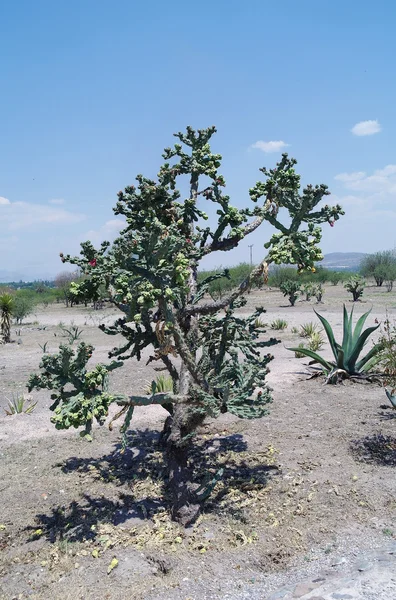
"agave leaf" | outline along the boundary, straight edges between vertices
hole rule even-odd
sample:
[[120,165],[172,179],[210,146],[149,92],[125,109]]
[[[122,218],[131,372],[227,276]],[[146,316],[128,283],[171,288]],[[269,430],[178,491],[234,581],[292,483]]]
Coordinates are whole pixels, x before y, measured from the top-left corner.
[[396,396],[392,394],[391,393],[388,389],[385,388],[385,391],[388,398],[394,408],[396,408]]
[[370,371],[374,366],[380,362],[380,357],[378,356],[374,356],[364,365],[360,371],[360,373],[366,373]]
[[359,337],[352,351],[348,361],[347,365],[349,372],[355,372],[355,368],[356,368],[355,364],[363,348],[365,343],[370,335],[379,327],[379,323],[378,325],[371,327],[367,328]]
[[31,414],[34,410],[38,402],[37,400],[36,402],[29,405],[25,411],[26,414]]
[[333,332],[331,326],[327,320],[314,310],[315,313],[323,324],[324,328],[330,344],[335,359],[337,362],[338,354],[338,349],[340,346],[336,343]]
[[309,348],[298,347],[296,348],[288,348],[286,349],[294,352],[298,352],[311,358],[322,365],[327,371],[331,371],[333,367],[333,364],[328,362],[322,357],[315,352],[308,349]]
[[345,354],[343,348],[341,347],[339,347],[338,352],[337,363],[337,367],[338,369],[347,370],[345,369],[344,360]]
[[378,363],[381,358],[378,354],[381,349],[381,344],[376,344],[367,354],[367,355],[356,364],[356,371],[359,372],[361,371],[366,372],[373,366]]
[[370,310],[363,314],[357,321],[353,335],[352,342],[353,346],[355,345],[359,337],[360,336],[365,322],[372,309],[370,309]]
[[350,316],[349,318],[345,303],[343,306],[343,334],[342,347],[344,351],[345,356],[348,357],[351,345],[352,339],[352,326],[353,306],[351,312]]

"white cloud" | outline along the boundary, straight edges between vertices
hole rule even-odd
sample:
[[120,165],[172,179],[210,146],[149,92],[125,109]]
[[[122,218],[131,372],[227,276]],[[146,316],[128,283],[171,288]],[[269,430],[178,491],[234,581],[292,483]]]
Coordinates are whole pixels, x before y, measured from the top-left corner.
[[351,130],[352,133],[357,136],[366,136],[375,134],[381,131],[381,126],[377,120],[366,120],[368,121],[363,121],[356,124]]
[[32,228],[36,229],[40,226],[53,225],[51,226],[70,223],[78,223],[85,219],[85,215],[77,213],[73,213],[62,208],[54,207],[50,207],[46,205],[30,203],[22,201],[12,202],[4,198],[0,197],[0,220],[3,231],[13,231],[22,229],[31,230]]
[[50,199],[49,202],[50,204],[57,205],[61,205],[65,203],[65,200],[63,199]]
[[376,196],[382,196],[396,193],[396,165],[391,164],[381,169],[375,170],[372,175],[368,175],[364,172],[347,173],[343,173],[335,176],[335,179],[342,182],[347,190],[366,192]]
[[366,173],[361,171],[362,172],[342,173],[335,176],[335,179],[346,183],[358,181],[362,179],[366,176]]
[[112,242],[119,234],[120,230],[124,228],[126,224],[125,220],[120,218],[116,219],[112,219],[106,222],[103,226],[96,230],[91,230],[84,233],[80,236],[82,241],[90,240],[94,245],[98,245],[104,241],[108,241]]
[[346,191],[352,191],[353,193],[338,197],[337,202],[344,206],[347,210],[353,214],[355,219],[366,219],[378,217],[378,219],[381,214],[384,221],[389,220],[393,221],[396,217],[396,207],[395,203],[396,187],[396,165],[391,164],[384,167],[385,168],[375,170],[371,175],[364,172],[342,173],[336,176],[335,179],[340,182]]
[[277,153],[281,151],[290,145],[282,141],[269,141],[267,142],[260,140],[251,145],[251,148],[260,150],[266,153]]

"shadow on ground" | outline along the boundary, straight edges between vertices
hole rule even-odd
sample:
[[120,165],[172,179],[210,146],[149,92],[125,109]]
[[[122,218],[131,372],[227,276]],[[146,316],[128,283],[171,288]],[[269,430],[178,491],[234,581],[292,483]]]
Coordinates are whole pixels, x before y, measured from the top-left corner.
[[[105,523],[120,525],[129,522],[135,525],[139,522],[143,523],[158,513],[170,509],[166,489],[167,472],[165,450],[160,444],[160,434],[151,430],[130,432],[126,451],[117,443],[112,452],[99,458],[82,458],[72,457],[54,467],[61,468],[65,474],[77,473],[87,490],[94,481],[109,483],[109,496],[119,495],[116,500],[107,498],[105,493],[98,497],[85,493],[67,506],[53,508],[49,514],[37,514],[35,526],[25,528],[32,538],[44,535],[51,543],[58,540],[79,541],[94,539],[97,535],[97,525]],[[199,438],[190,454],[190,463],[193,467],[195,481],[204,488],[211,485],[221,474],[220,485],[215,487],[205,504],[204,511],[208,513],[214,511],[222,497],[226,495],[231,487],[243,492],[263,488],[267,485],[269,476],[278,471],[278,467],[260,460],[260,456],[247,451],[247,445],[240,433],[208,439]],[[231,505],[228,510],[231,516],[233,509]]]
[[387,466],[396,466],[396,437],[390,436],[386,436],[382,434],[377,434],[375,435],[366,437],[353,441],[351,445],[352,452],[357,459],[364,462]]

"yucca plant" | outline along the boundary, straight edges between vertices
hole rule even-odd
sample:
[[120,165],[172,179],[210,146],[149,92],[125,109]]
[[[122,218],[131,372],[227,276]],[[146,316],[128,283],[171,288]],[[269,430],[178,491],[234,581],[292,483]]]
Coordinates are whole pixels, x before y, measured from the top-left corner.
[[295,350],[295,358],[302,359],[300,358],[304,358],[305,354],[301,352],[301,349],[305,349],[305,347],[304,343],[301,342],[298,347],[298,350]]
[[271,322],[271,326],[270,324],[271,329],[276,330],[283,330],[287,328],[288,323],[284,319],[280,319],[280,318]]
[[299,333],[300,337],[307,338],[311,337],[312,335],[318,331],[318,325],[312,322],[309,322],[302,325],[301,325]]
[[267,323],[263,321],[261,317],[257,317],[254,322],[254,325],[255,329],[265,328],[269,325]]
[[156,379],[149,383],[147,385],[145,389],[145,395],[151,395],[157,393],[173,392],[173,381],[171,376],[163,375],[159,375]]
[[0,295],[0,332],[2,339],[4,343],[10,343],[11,339],[10,334],[11,327],[13,306],[14,304],[13,297],[9,294],[5,293],[5,294]]
[[312,333],[312,334],[309,338],[307,347],[311,350],[316,352],[322,348],[324,344],[324,339],[320,331],[316,331]]
[[321,365],[326,375],[326,383],[336,383],[341,379],[349,377],[365,377],[370,370],[380,359],[379,353],[382,347],[381,343],[375,344],[367,354],[359,360],[359,357],[368,338],[380,325],[367,328],[363,331],[363,327],[371,310],[363,314],[358,320],[353,331],[352,325],[353,307],[349,316],[344,304],[343,323],[343,339],[341,345],[336,342],[333,331],[329,323],[325,318],[315,311],[324,328],[330,344],[334,357],[334,361],[324,359],[323,357],[308,348],[288,348],[292,351],[301,353],[310,358]]
[[6,415],[10,416],[14,414],[31,414],[34,410],[38,402],[31,403],[26,406],[30,398],[26,398],[22,395],[13,396],[12,400],[8,400],[8,408],[4,409]]

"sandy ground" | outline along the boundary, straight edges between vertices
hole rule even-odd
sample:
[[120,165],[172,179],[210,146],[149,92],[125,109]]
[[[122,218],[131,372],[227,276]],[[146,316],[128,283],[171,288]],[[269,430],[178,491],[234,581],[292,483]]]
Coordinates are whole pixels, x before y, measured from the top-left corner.
[[[94,442],[87,443],[74,431],[56,432],[50,422],[49,393],[33,393],[37,406],[31,415],[0,416],[0,598],[107,598],[190,599],[221,598],[313,598],[342,597],[341,579],[356,580],[351,598],[391,598],[393,565],[389,547],[395,538],[396,446],[392,411],[380,407],[386,403],[383,391],[376,385],[348,384],[341,386],[323,386],[321,379],[307,380],[307,360],[298,360],[285,348],[302,340],[290,328],[315,320],[314,307],[329,320],[339,335],[342,327],[342,302],[351,306],[344,288],[329,286],[321,306],[301,301],[291,308],[276,289],[250,293],[247,309],[263,304],[268,311],[263,320],[286,319],[289,327],[278,335],[282,343],[274,347],[269,382],[274,389],[270,414],[261,420],[245,421],[227,415],[204,426],[197,441],[204,453],[195,456],[198,479],[226,464],[223,480],[216,487],[198,524],[186,532],[170,521],[162,483],[163,457],[156,443],[166,414],[159,406],[136,409],[127,451],[121,455],[118,429],[96,428]],[[121,342],[98,331],[98,322],[111,322],[117,314],[112,308],[99,312],[80,308],[66,309],[60,305],[40,310],[25,324],[12,330],[15,343],[0,347],[0,407],[6,407],[8,398],[24,391],[28,375],[37,369],[45,341],[49,351],[55,351],[61,338],[59,322],[76,324],[83,330],[81,339],[96,346],[94,361],[106,361],[108,349]],[[146,355],[140,363],[130,361],[112,375],[111,389],[121,392],[140,392],[157,373],[151,365],[146,367]],[[373,306],[368,325],[396,312],[396,294],[369,287],[362,302],[355,306],[356,317]],[[325,573],[323,582],[298,596],[297,582],[313,581],[317,573]],[[355,565],[365,560],[369,564],[363,573]],[[365,576],[375,583],[373,590],[363,584]],[[388,558],[377,564],[377,557],[385,554]],[[380,596],[380,590],[388,589],[389,596]],[[107,573],[114,558],[118,565]]]

